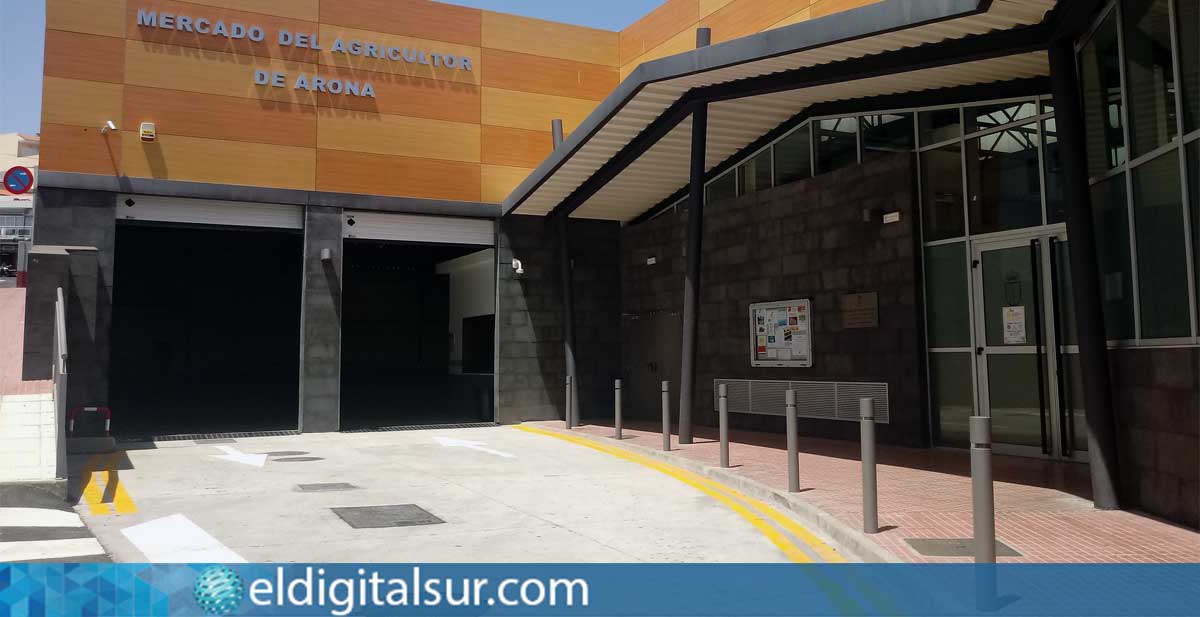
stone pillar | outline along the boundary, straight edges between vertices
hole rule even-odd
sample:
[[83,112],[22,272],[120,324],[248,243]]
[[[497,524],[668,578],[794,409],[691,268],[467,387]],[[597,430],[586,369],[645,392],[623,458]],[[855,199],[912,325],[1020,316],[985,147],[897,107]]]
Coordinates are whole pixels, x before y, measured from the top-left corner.
[[307,206],[305,215],[304,274],[302,304],[299,430],[305,433],[334,432],[340,429],[340,376],[342,276],[343,252],[341,207]]

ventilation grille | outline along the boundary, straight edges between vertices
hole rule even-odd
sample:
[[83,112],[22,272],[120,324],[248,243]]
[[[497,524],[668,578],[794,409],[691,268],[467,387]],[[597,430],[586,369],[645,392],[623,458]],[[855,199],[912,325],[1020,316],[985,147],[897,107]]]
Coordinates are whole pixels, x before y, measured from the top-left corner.
[[747,380],[715,379],[713,387],[714,410],[717,410],[719,385],[727,385],[727,400],[729,413],[785,416],[786,391],[792,388],[796,393],[797,417],[849,421],[859,421],[859,401],[863,398],[873,398],[875,405],[876,423],[889,424],[889,392],[887,383]]

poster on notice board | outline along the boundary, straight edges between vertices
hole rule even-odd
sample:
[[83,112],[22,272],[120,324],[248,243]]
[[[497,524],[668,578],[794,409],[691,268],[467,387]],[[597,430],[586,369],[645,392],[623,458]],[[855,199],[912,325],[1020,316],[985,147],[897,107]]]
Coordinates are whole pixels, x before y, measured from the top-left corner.
[[813,366],[811,299],[795,300],[750,304],[751,354],[751,366],[756,367],[809,367]]

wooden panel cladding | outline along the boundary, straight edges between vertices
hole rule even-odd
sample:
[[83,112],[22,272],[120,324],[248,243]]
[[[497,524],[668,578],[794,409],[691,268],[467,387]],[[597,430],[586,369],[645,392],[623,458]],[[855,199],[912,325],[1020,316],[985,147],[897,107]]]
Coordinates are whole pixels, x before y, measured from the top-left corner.
[[647,15],[628,27],[620,33],[620,61],[622,65],[626,64],[686,29],[689,29],[700,20],[698,0],[668,0],[666,2]]
[[479,123],[481,111],[481,95],[479,86],[461,83],[325,66],[320,68],[320,74],[325,77],[363,82],[370,81],[376,92],[376,98],[318,94],[316,98],[318,106],[472,123]]
[[[434,40],[395,35],[322,24],[319,39],[324,49],[320,55],[320,64],[457,82],[478,84],[483,64],[479,48]],[[353,41],[372,44],[386,50],[382,52],[383,58],[332,51],[333,43],[340,38],[348,45]],[[434,53],[455,55],[460,66],[463,57],[470,58],[471,70],[451,68],[433,57]],[[405,56],[403,51],[396,52],[395,58],[388,57],[391,47],[409,50],[409,55]]]
[[482,91],[482,122],[489,125],[534,130],[548,130],[552,119],[558,118],[563,120],[564,131],[570,133],[595,107],[597,102],[589,100],[484,87]]
[[319,112],[317,146],[322,149],[354,151],[399,156],[438,159],[478,163],[480,156],[480,125],[346,110],[321,108]]
[[[318,51],[278,45],[278,32],[283,31],[317,34],[316,23],[230,9],[204,6],[167,0],[139,0],[128,5],[125,36],[130,39],[249,55],[286,59],[302,62],[317,63]],[[258,43],[247,38],[238,39],[195,32],[197,18],[209,20],[205,28],[209,30],[220,20],[228,27],[237,22],[245,27],[257,26],[264,30],[265,38]],[[163,14],[171,15],[175,28],[138,26],[138,10],[154,11],[157,24]],[[181,18],[187,18],[191,32],[181,28]]]
[[[301,73],[312,75],[316,73],[316,66],[260,57],[243,56],[221,52],[132,41],[126,43],[126,78],[128,84],[209,94],[307,104],[315,104],[314,94],[306,90],[294,90],[291,82]],[[286,72],[289,76],[289,83],[284,87],[260,86],[254,83],[255,69]]]
[[135,132],[123,133],[121,161],[124,172],[129,176],[228,184],[310,190],[314,188],[315,164],[315,149],[181,136],[162,135],[153,143],[142,142]]
[[314,22],[318,20],[320,0],[189,0],[190,3],[221,8],[234,8],[246,11]]
[[435,160],[322,149],[317,151],[317,190],[372,195],[400,195],[421,198],[468,201],[476,202],[480,200],[480,166],[475,163]]
[[782,20],[771,25],[769,29],[775,29],[802,22],[807,21],[811,18],[811,7],[797,12],[787,17]]
[[117,84],[52,77],[45,77],[43,81],[42,108],[42,123],[97,128],[102,127],[109,120],[117,121],[121,118],[123,86]]
[[487,69],[483,76],[483,85],[493,87],[586,99],[601,100],[613,91],[619,83],[617,68],[493,49],[483,49],[484,63]]
[[104,36],[52,30],[47,30],[45,40],[44,74],[49,76],[116,83],[122,83],[124,72],[124,43],[121,39]]
[[141,122],[155,122],[158,135],[174,135],[313,148],[316,144],[316,109],[310,106],[287,103],[130,86],[125,87],[123,127],[134,131]]
[[878,2],[881,0],[812,0],[811,18],[815,19],[824,16],[857,8]]
[[120,38],[124,36],[126,13],[125,8],[126,0],[52,0],[46,3],[46,29],[51,30],[67,31],[108,36]]
[[482,47],[612,67],[619,66],[619,34],[615,32],[487,11],[482,13]]
[[320,3],[320,23],[331,24],[394,34],[476,46],[481,45],[481,11],[469,8],[425,0],[327,0]]
[[809,8],[813,0],[734,0],[728,5],[703,19],[700,25],[712,28],[712,43],[718,43],[746,36],[769,29],[772,25],[800,11]]
[[533,168],[542,162],[552,151],[552,136],[549,130],[538,131],[513,128],[482,125],[482,148],[481,159],[484,164]]
[[700,0],[700,7],[699,14],[701,19],[719,10],[734,0]]
[[98,127],[65,126],[43,122],[41,126],[41,149],[39,163],[40,169],[44,171],[64,171],[108,175],[118,175],[121,165],[121,135],[115,132],[101,133]]
[[488,165],[483,165],[481,172],[481,201],[491,203],[501,203],[533,170],[529,168],[511,167]]
[[664,57],[688,51],[695,49],[695,27],[684,30],[622,67],[621,74],[622,80],[641,64]]

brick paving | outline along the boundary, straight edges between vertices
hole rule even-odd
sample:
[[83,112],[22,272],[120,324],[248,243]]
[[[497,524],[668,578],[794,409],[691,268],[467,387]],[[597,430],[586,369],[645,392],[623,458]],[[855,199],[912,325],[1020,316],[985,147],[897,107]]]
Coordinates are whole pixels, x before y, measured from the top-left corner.
[[[1088,467],[1084,464],[996,455],[994,462],[997,538],[1021,554],[1000,561],[1033,562],[1200,562],[1200,532],[1135,512],[1123,511],[1097,511],[1091,503]],[[905,540],[923,538],[969,538],[972,533],[969,456],[962,450],[880,447],[878,472],[881,533],[869,537],[901,560],[911,562],[965,562],[971,558],[926,557],[913,550]],[[861,529],[861,483],[858,442],[800,438],[801,498],[857,529]],[[730,456],[733,471],[780,492],[787,490],[786,447],[782,434],[731,431]],[[695,444],[680,446],[673,437],[673,455],[714,466],[720,464],[716,430],[697,426]],[[649,424],[635,423],[624,429],[625,444],[661,449],[661,433]],[[612,427],[597,424],[578,427],[577,432],[611,437]],[[562,422],[542,422],[537,425],[565,431]]]
[[52,393],[53,389],[52,380],[21,381],[25,301],[26,290],[22,288],[0,289],[0,395],[26,395]]

